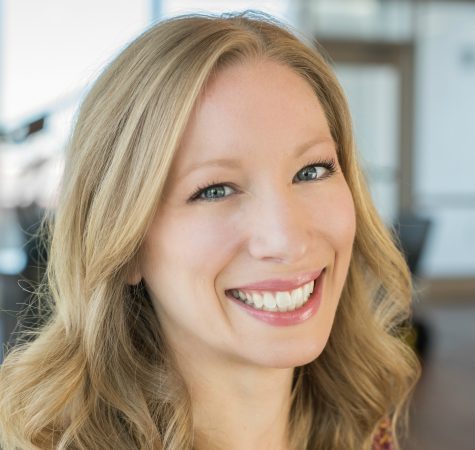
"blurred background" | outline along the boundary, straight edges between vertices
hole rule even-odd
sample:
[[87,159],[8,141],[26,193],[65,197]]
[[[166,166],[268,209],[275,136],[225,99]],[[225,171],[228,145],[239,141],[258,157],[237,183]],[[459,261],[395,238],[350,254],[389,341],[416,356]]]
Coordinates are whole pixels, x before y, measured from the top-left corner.
[[106,64],[136,35],[161,18],[185,12],[217,12],[257,9],[270,13],[298,29],[301,34],[320,43],[331,58],[351,106],[359,151],[375,202],[386,223],[397,233],[414,277],[414,341],[423,362],[423,375],[414,401],[408,450],[473,450],[475,446],[475,1],[397,0],[246,0],[99,0],[0,0],[0,344],[0,361],[15,328],[17,314],[28,305],[32,285],[41,275],[41,261],[45,256],[33,238],[44,209],[54,209],[56,192],[63,166],[63,153],[81,99]]

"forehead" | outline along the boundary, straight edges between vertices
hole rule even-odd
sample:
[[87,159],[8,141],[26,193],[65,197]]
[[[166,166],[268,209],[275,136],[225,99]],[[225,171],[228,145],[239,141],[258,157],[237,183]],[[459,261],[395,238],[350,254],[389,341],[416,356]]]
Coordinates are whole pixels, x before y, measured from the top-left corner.
[[195,107],[186,129],[176,157],[178,165],[191,161],[232,154],[245,155],[248,151],[256,152],[272,148],[274,152],[278,153],[293,149],[301,143],[320,138],[324,140],[332,140],[325,114],[310,84],[292,69],[282,64],[269,60],[256,60],[227,67],[217,72],[208,83]]
[[296,120],[304,122],[305,114],[321,108],[317,98],[310,84],[290,67],[268,59],[254,60],[228,67],[217,72],[207,84],[196,106],[194,119],[214,119],[219,121],[227,117],[231,117],[241,123],[246,117],[251,125],[256,120],[264,127],[267,121],[274,120],[292,114]]

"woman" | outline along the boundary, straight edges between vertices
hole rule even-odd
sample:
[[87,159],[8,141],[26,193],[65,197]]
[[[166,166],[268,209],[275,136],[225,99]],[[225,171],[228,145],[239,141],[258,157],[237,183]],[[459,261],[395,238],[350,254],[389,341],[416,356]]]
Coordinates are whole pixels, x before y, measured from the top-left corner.
[[398,448],[397,435],[405,414],[407,399],[417,377],[418,365],[401,337],[410,306],[410,278],[403,260],[377,214],[367,192],[356,160],[347,105],[338,83],[322,56],[268,17],[247,13],[227,17],[187,16],[161,22],[131,44],[99,78],[83,104],[71,142],[51,240],[48,279],[51,313],[34,341],[12,350],[2,368],[0,388],[0,420],[4,449],[43,449],[343,449]]

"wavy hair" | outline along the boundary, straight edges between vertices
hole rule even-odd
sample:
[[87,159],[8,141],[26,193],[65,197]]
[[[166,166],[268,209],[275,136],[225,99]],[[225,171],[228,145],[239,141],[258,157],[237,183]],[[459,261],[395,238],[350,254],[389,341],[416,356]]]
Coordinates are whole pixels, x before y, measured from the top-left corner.
[[396,437],[407,414],[407,404],[419,372],[417,360],[403,340],[405,322],[410,316],[411,282],[407,266],[374,207],[357,160],[347,102],[324,54],[266,15],[250,12],[221,16],[198,15],[182,16],[157,23],[129,45],[100,76],[83,102],[68,149],[59,203],[50,224],[49,260],[45,280],[49,313],[32,339],[11,348],[0,371],[0,435],[4,450],[23,449],[139,450],[184,450],[193,448],[193,426],[189,394],[169,351],[156,315],[143,285],[131,286],[126,283],[137,264],[139,250],[157,208],[170,166],[195,104],[211,76],[224,67],[265,57],[289,67],[309,83],[324,109],[337,150],[339,162],[355,201],[357,227],[352,258],[329,340],[322,354],[313,362],[295,369],[289,423],[291,448],[301,450],[369,450],[377,425],[389,416]]

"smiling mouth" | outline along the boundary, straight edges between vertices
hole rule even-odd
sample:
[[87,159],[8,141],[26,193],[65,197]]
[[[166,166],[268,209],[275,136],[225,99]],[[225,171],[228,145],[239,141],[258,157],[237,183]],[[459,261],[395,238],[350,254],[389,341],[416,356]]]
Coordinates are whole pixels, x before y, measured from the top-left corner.
[[302,285],[295,289],[287,291],[260,291],[232,289],[225,291],[226,295],[238,300],[255,309],[273,312],[282,312],[293,311],[302,307],[307,303],[311,296],[320,277]]

